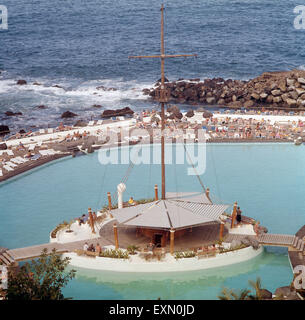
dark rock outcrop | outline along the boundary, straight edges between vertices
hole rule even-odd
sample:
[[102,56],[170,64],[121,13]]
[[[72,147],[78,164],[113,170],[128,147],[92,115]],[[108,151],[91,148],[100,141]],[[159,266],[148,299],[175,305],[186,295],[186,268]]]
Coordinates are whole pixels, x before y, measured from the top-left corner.
[[260,292],[262,299],[267,300],[271,300],[272,298],[272,292],[268,291],[270,290],[265,289],[261,289]]
[[[246,81],[219,78],[207,79],[200,82],[200,79],[191,79],[192,81],[181,80],[169,82],[165,84],[170,94],[170,101],[181,103],[197,104],[197,103],[228,106],[234,108],[239,108],[243,107],[248,108],[257,107],[257,106],[275,109],[279,108],[292,109],[305,109],[305,70],[293,70],[282,72],[267,72],[256,78]],[[150,96],[152,99],[156,99],[156,92],[160,87],[160,82],[157,82],[154,88],[147,89],[143,89],[143,93]]]
[[26,85],[27,83],[27,81],[22,79],[18,80],[17,81],[17,85]]
[[125,107],[125,108],[113,110],[104,110],[101,116],[103,117],[101,118],[107,118],[119,116],[132,115],[133,115],[134,111],[129,108],[130,107]]
[[83,127],[87,126],[87,122],[86,122],[82,120],[78,120],[74,125],[76,127]]
[[119,89],[112,87],[110,87],[108,88],[104,86],[100,86],[96,87],[97,90],[108,91],[116,91]]
[[63,87],[56,84],[56,85],[51,86],[54,88],[65,89]]
[[38,109],[47,109],[47,106],[43,105],[39,105],[35,107]]
[[7,146],[6,143],[0,143],[0,150],[7,150]]
[[213,115],[210,111],[206,110],[204,110],[202,114],[203,118],[209,118],[213,117]]
[[259,247],[259,241],[254,238],[249,236],[245,236],[241,241],[241,243],[246,245],[248,246],[252,246],[256,251]]
[[19,112],[6,111],[5,114],[7,116],[16,116],[23,115],[21,114],[23,113]]
[[193,110],[189,110],[188,112],[187,110],[186,117],[190,118],[194,116],[194,111]]
[[78,115],[70,111],[65,111],[61,116],[61,118],[72,118]]
[[0,125],[0,135],[5,135],[10,133],[10,130],[8,126],[4,125]]

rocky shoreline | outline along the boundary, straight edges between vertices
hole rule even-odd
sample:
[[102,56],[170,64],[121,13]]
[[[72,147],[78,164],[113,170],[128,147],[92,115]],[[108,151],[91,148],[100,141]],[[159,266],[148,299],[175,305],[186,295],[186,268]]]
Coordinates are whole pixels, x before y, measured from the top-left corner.
[[[248,108],[263,107],[273,109],[281,109],[298,111],[305,110],[305,71],[301,70],[291,70],[293,71],[273,72],[266,72],[256,78],[246,81],[219,78],[207,79],[200,81],[200,79],[188,79],[190,80],[180,79],[170,82],[166,80],[166,86],[169,90],[171,102],[191,104],[193,105],[202,104],[233,108]],[[147,95],[156,101],[157,91],[161,82],[157,82],[154,88],[147,89],[143,89],[143,94]]]

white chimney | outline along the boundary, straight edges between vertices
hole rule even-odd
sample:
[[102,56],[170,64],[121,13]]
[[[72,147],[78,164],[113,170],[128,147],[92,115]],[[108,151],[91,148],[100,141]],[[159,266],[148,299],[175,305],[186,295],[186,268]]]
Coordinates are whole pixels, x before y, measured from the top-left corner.
[[126,189],[126,185],[124,183],[120,183],[117,187],[118,197],[118,207],[119,209],[123,208],[123,193]]

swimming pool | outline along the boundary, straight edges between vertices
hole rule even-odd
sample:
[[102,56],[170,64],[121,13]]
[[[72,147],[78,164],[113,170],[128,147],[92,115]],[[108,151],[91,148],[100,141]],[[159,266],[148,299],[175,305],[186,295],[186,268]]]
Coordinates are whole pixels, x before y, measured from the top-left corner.
[[[204,183],[217,198],[221,198],[224,203],[238,202],[244,214],[256,218],[273,233],[287,233],[294,234],[304,223],[305,213],[305,147],[284,144],[207,144],[207,170],[201,177]],[[128,165],[101,165],[98,161],[98,153],[82,157],[70,158],[51,164],[0,185],[0,246],[12,248],[49,242],[49,231],[60,222],[79,216],[89,208],[98,209],[106,202],[106,191],[114,192],[117,185],[126,172]],[[220,292],[222,287],[243,288],[248,285],[248,280],[260,276],[265,287],[272,291],[279,286],[290,284],[291,272],[286,250],[281,248],[269,248],[264,254],[251,261],[229,267],[189,274],[180,274],[179,278],[168,276],[164,278],[129,279],[127,284],[124,278],[102,273],[98,274],[85,270],[79,270],[77,276],[65,290],[65,295],[80,299],[166,299],[215,299]],[[127,200],[131,195],[135,198],[153,197],[155,184],[160,185],[160,165],[140,165],[135,166],[126,184],[127,188],[124,196]],[[200,191],[200,185],[195,177],[186,175],[186,165],[167,165],[167,191]]]

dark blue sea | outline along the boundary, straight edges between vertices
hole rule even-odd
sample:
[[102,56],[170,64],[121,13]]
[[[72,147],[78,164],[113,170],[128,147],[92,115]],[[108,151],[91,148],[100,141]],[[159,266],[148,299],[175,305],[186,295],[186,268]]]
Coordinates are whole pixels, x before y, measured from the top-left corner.
[[[128,106],[135,110],[155,107],[142,93],[143,88],[152,86],[160,77],[160,66],[158,60],[129,60],[127,56],[138,54],[155,54],[159,52],[160,44],[160,7],[162,1],[134,0],[52,0],[0,0],[0,5],[5,5],[8,10],[8,30],[0,30],[0,124],[8,124],[11,128],[37,126],[58,125],[62,111],[70,110],[78,114],[78,119],[98,118],[104,108],[119,108]],[[240,79],[247,79],[257,76],[265,71],[288,70],[295,68],[305,68],[305,30],[295,30],[293,23],[296,16],[293,10],[301,1],[287,0],[164,0],[166,9],[165,13],[166,51],[170,53],[198,53],[198,58],[167,59],[166,68],[167,79],[218,77]],[[21,111],[24,115],[7,119],[3,113],[8,110]],[[116,91],[108,91],[96,90],[98,86],[116,88]],[[29,85],[16,86],[17,79],[25,79]],[[102,109],[93,108],[93,104],[102,105]],[[38,109],[37,105],[45,105],[48,109]],[[34,81],[41,85],[33,85]]]

